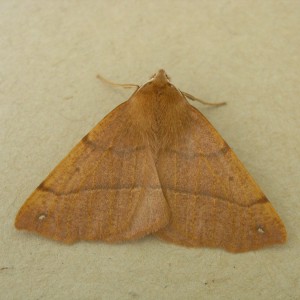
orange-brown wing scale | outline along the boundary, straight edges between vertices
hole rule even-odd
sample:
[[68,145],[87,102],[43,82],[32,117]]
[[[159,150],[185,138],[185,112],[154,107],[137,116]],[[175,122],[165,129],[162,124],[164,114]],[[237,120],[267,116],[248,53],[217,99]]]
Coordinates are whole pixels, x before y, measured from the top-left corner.
[[114,242],[134,239],[156,231],[167,224],[169,220],[169,210],[161,189],[155,166],[147,141],[141,137],[139,131],[130,123],[128,111],[128,101],[118,107],[99,123],[69,154],[49,175],[27,200],[18,213],[15,224],[18,229],[25,229],[59,241],[70,243],[80,240],[99,240]]
[[256,249],[273,244],[286,242],[286,233],[284,225],[266,197],[262,192],[236,156],[223,139],[201,113],[187,103],[186,108],[189,112],[190,117],[189,126],[172,144],[161,150],[157,163],[157,167],[163,191],[171,210],[171,218],[170,223],[156,234],[161,238],[181,245],[197,247],[201,246],[212,247],[220,247],[232,252],[242,252]]

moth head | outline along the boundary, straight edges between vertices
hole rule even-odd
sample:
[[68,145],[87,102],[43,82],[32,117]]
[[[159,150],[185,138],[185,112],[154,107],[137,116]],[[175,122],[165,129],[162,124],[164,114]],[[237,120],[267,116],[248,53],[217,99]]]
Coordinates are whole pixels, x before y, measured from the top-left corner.
[[166,73],[163,69],[161,69],[157,72],[152,76],[151,75],[150,81],[165,82],[170,82],[171,79]]

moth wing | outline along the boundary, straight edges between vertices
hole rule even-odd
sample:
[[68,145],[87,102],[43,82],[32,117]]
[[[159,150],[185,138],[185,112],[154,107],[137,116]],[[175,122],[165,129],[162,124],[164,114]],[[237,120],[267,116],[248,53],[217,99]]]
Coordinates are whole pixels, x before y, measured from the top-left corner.
[[157,236],[168,241],[187,246],[193,246],[220,247],[232,252],[242,252],[257,249],[269,245],[286,242],[286,231],[284,225],[271,204],[230,148],[214,128],[198,110],[187,104],[188,113],[190,117],[188,130],[177,136],[175,141],[160,153],[157,164],[157,168],[163,191],[169,205],[171,213],[170,222],[167,226],[156,233]]
[[100,240],[112,242],[134,239],[156,231],[165,226],[169,220],[169,210],[161,188],[156,169],[147,141],[131,123],[129,113],[131,108],[128,101],[119,106],[110,113],[88,134],[48,176],[32,194],[21,208],[16,218],[15,225],[18,229],[25,229],[62,242],[70,243],[80,240]]

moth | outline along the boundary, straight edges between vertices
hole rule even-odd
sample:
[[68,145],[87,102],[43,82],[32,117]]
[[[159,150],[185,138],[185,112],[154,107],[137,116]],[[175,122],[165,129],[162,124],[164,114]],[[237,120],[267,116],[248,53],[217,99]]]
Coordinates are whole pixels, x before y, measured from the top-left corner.
[[23,229],[37,233],[48,238],[66,243],[73,243],[80,240],[93,241],[103,241],[111,243],[133,240],[152,234],[161,239],[180,245],[194,247],[219,247],[231,252],[243,252],[286,242],[286,232],[284,224],[266,197],[229,146],[204,116],[194,107],[188,103],[187,98],[195,100],[193,96],[181,91],[173,85],[164,70],[159,70],[150,80],[136,90],[129,99],[117,107],[95,126],[59,164],[37,188],[23,205],[16,216],[15,225],[17,229]]

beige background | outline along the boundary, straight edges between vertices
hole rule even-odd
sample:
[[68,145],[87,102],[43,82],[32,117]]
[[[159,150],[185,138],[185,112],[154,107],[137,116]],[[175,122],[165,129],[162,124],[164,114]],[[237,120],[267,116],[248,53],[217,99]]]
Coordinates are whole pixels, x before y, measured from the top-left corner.
[[[65,1],[1,0],[0,5],[0,95],[1,186],[0,205],[1,232],[0,249],[0,299],[244,299],[300,299],[300,187],[300,1],[245,0],[169,1],[164,0],[146,1]],[[132,91],[112,88],[101,83],[94,77],[99,73],[117,82],[142,84],[159,68],[165,68],[175,84],[183,90],[208,101],[227,101],[228,106],[220,108],[207,108],[198,103],[192,103],[205,114],[231,146],[267,195],[287,226],[288,244],[259,251],[236,255],[214,249],[188,249],[170,244],[148,237],[137,242],[114,245],[84,242],[67,246],[33,235],[15,230],[13,224],[15,215],[26,198],[51,170],[92,127],[117,105],[127,99]]]

